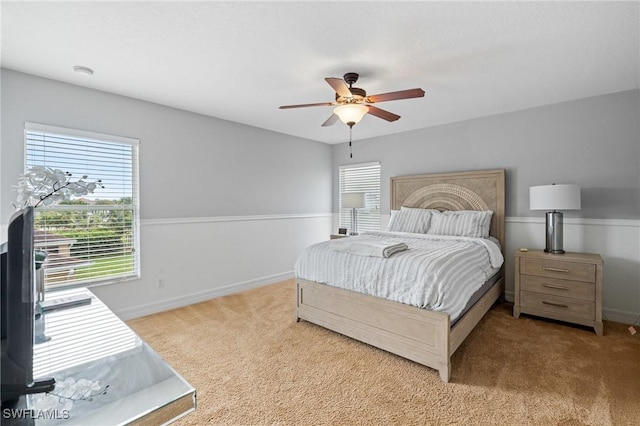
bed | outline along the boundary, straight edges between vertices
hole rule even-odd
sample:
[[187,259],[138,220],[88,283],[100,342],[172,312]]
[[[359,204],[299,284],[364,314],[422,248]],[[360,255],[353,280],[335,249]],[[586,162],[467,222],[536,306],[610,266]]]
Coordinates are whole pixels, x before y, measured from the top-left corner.
[[[502,265],[474,300],[453,323],[449,313],[422,308],[403,303],[302,278],[296,272],[296,321],[305,320],[437,370],[443,382],[449,382],[451,375],[451,356],[496,301],[503,294],[504,282],[504,266]],[[504,251],[505,239],[505,174],[503,169],[395,177],[391,178],[391,209],[411,208],[430,209],[441,211],[493,211],[488,233],[499,244],[500,250]]]

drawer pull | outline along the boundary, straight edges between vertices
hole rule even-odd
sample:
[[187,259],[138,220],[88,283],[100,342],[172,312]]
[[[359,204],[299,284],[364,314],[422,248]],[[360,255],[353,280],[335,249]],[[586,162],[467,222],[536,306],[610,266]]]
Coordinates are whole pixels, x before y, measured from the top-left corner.
[[569,306],[565,304],[561,304],[552,302],[542,301],[543,304],[559,307],[566,308],[570,307]]
[[569,288],[564,286],[549,284],[546,283],[542,285],[548,288],[560,290],[569,290]]
[[567,269],[556,268],[550,267],[544,267],[543,265],[542,269],[548,271],[557,272],[561,272],[566,273],[570,271]]

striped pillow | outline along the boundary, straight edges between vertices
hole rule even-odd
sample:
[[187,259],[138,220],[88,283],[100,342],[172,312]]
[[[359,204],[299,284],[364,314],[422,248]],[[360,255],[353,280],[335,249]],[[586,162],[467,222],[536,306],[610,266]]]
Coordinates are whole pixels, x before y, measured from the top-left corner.
[[462,210],[460,211],[447,211],[440,213],[434,213],[432,217],[432,222],[428,234],[457,236],[481,238],[488,238],[493,211],[480,211]]
[[416,208],[401,207],[401,210],[391,210],[391,218],[386,231],[395,232],[427,233],[429,227],[432,210]]

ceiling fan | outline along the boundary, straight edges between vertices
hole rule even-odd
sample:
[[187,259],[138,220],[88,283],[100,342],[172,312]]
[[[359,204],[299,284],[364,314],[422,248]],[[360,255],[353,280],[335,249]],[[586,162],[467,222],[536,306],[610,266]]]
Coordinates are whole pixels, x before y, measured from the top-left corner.
[[367,96],[366,90],[352,86],[359,79],[359,74],[352,72],[344,74],[343,79],[339,78],[325,78],[328,84],[334,89],[336,93],[334,102],[317,103],[279,106],[280,109],[286,109],[321,106],[335,106],[333,113],[322,125],[324,127],[331,126],[339,119],[351,128],[361,120],[363,116],[367,113],[390,122],[398,120],[401,116],[371,105],[380,102],[421,97],[425,94],[424,90],[418,88]]

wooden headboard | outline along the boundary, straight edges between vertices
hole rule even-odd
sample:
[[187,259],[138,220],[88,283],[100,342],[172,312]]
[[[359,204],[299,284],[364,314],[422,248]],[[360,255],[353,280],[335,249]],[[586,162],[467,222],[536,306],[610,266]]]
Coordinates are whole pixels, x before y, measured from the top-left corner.
[[419,208],[427,208],[441,210],[493,210],[493,214],[490,231],[490,235],[498,239],[503,250],[505,246],[505,172],[503,168],[494,170],[475,171],[392,177],[391,182],[391,209],[398,210],[401,206]]

